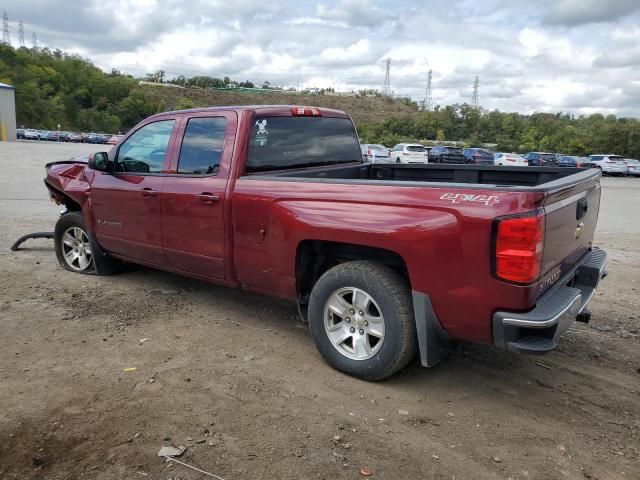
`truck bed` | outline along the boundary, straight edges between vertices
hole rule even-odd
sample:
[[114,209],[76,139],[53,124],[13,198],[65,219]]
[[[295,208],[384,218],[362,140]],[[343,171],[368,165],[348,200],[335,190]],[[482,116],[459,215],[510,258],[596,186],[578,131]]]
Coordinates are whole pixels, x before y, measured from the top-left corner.
[[252,175],[261,178],[267,177],[318,182],[341,183],[350,183],[364,181],[374,181],[384,185],[393,182],[401,182],[408,186],[417,186],[428,182],[432,187],[458,185],[471,189],[475,186],[511,189],[515,187],[537,190],[560,188],[565,184],[573,183],[582,179],[572,175],[578,174],[586,180],[598,174],[594,169],[546,167],[509,167],[488,165],[408,164],[352,164],[347,166],[312,168]]

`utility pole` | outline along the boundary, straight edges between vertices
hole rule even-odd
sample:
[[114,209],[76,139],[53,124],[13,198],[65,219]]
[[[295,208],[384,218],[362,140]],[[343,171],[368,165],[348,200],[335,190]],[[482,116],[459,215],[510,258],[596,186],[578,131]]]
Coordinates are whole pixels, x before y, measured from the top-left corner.
[[391,95],[390,78],[390,68],[391,62],[390,58],[388,58],[386,64],[386,71],[384,83],[382,92],[383,96],[389,97]]
[[3,29],[2,44],[4,45],[11,46],[11,43],[9,31],[9,21],[8,16],[6,11],[4,11],[3,14]]
[[25,47],[24,34],[24,28],[23,23],[21,20],[19,23],[19,46],[22,47],[20,48]]
[[422,103],[422,107],[424,111],[430,111],[433,109],[432,88],[432,71],[433,70],[429,69],[427,77],[427,83],[425,91],[425,95],[424,99]]
[[471,102],[473,107],[476,108],[480,108],[479,97],[479,76],[476,76],[474,82],[473,93]]
[[36,33],[34,32],[33,31],[32,38],[32,46],[34,50],[37,50],[38,48],[38,38]]

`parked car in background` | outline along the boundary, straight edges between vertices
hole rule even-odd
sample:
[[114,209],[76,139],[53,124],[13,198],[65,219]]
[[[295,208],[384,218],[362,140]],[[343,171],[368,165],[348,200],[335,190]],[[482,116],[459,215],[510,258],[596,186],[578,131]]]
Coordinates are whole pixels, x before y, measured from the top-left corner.
[[448,146],[434,146],[429,153],[429,161],[432,163],[461,164],[467,163],[462,149],[458,147]]
[[463,150],[463,154],[466,159],[466,163],[471,164],[486,164],[490,165],[494,164],[494,152],[487,149],[479,148],[468,148]]
[[557,166],[556,161],[555,154],[551,153],[539,152],[528,152],[522,156],[528,161],[529,166]]
[[70,131],[69,136],[67,141],[75,143],[79,143],[83,141],[83,135],[80,133],[75,132],[71,132]]
[[401,143],[393,147],[390,153],[391,161],[395,161],[397,163],[428,163],[429,161],[428,153],[425,147],[419,144],[411,144]]
[[52,141],[59,141],[59,132],[57,131],[48,131],[43,139],[43,140]]
[[24,129],[20,128],[19,128],[17,129],[16,130],[16,138],[19,139],[24,139]]
[[623,175],[627,174],[627,162],[622,156],[609,154],[596,154],[587,157],[587,166],[600,169],[604,175]]
[[41,135],[40,134],[37,130],[33,129],[25,129],[23,133],[23,137],[24,139],[33,140],[39,140]]
[[96,133],[86,133],[88,134],[84,134],[84,137],[83,142],[86,143],[99,144],[103,144],[107,141],[103,135]]
[[496,152],[494,156],[494,164],[504,166],[528,166],[528,161],[523,156],[514,153]]
[[382,162],[388,162],[390,158],[390,150],[389,148],[379,144],[361,144],[361,148],[363,159],[367,162],[373,163]]
[[41,140],[45,141],[47,138],[49,131],[45,130],[39,130],[37,131],[39,136],[38,139]]
[[71,133],[72,132],[64,131],[60,131],[59,134],[59,140],[62,141],[67,142],[69,141],[69,137]]
[[640,160],[631,159],[627,159],[627,174],[629,175],[636,176],[640,176]]
[[562,167],[569,167],[578,168],[583,167],[584,159],[574,156],[565,155],[557,158],[557,166]]

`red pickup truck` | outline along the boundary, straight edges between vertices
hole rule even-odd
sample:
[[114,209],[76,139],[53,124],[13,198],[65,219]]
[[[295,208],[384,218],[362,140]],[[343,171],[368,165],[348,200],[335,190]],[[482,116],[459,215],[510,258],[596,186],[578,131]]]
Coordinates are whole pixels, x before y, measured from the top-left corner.
[[280,106],[255,106],[186,110],[159,114],[142,121],[108,153],[97,153],[86,158],[48,164],[45,182],[53,200],[67,207],[54,229],[58,261],[65,269],[80,273],[110,274],[122,261],[146,265],[208,281],[295,301],[322,356],[336,369],[367,380],[383,379],[405,366],[418,352],[423,366],[433,366],[443,357],[452,341],[460,340],[490,344],[515,352],[542,353],[552,350],[574,320],[589,321],[587,305],[605,271],[606,253],[592,245],[600,201],[600,173],[595,169],[466,165],[363,164],[357,133],[347,113],[323,108]]

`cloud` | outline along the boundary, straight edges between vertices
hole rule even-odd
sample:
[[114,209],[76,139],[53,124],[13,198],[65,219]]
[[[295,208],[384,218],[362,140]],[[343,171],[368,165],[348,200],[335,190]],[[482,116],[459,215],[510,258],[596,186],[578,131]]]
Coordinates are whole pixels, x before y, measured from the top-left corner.
[[543,23],[550,25],[576,26],[594,23],[614,21],[624,16],[629,15],[640,10],[640,2],[637,0],[556,0],[542,18]]
[[433,69],[433,99],[438,104],[469,102],[475,75],[480,77],[480,103],[486,108],[527,113],[535,111],[590,113],[598,109],[606,113],[640,116],[640,88],[636,79],[640,66],[640,0],[431,0],[427,3],[408,0],[322,0],[318,3],[289,0],[191,0],[56,0],[6,0],[4,6],[11,20],[12,40],[17,41],[17,21],[23,20],[28,44],[33,30],[43,45],[84,55],[106,71],[116,68],[139,76],[162,68],[170,76],[210,75],[286,86],[313,86],[352,90],[383,87],[386,59],[391,57],[391,88],[396,94],[422,100],[428,71]]

